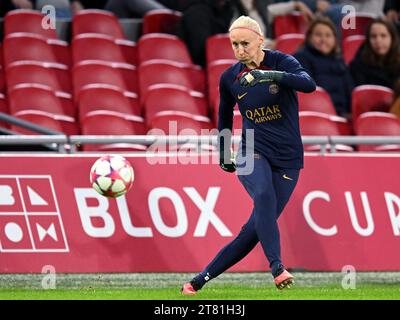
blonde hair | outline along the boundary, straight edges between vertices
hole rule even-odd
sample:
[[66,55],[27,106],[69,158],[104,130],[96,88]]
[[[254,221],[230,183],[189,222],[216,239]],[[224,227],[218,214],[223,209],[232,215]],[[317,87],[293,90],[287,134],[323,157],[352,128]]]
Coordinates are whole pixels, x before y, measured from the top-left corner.
[[258,35],[262,37],[264,37],[263,33],[257,21],[253,19],[248,16],[244,16],[242,15],[234,21],[231,25],[229,29],[229,32],[235,29],[246,29],[254,32]]

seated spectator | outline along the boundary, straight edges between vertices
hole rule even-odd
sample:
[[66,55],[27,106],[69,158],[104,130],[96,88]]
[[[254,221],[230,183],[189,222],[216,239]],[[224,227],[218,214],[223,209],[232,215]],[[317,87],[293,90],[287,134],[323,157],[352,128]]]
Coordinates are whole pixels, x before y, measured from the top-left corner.
[[28,0],[2,0],[1,3],[0,8],[0,12],[1,16],[3,16],[9,11],[17,9],[33,9],[34,6],[32,1]]
[[393,89],[396,81],[400,73],[400,45],[399,38],[392,23],[378,17],[371,23],[367,30],[365,42],[362,44],[355,57],[350,64],[350,69],[355,85],[373,84],[385,86]]
[[400,34],[400,1],[396,0],[386,0],[384,9],[387,19],[391,22],[396,25],[398,31]]
[[336,31],[334,24],[329,18],[323,17],[319,17],[313,21],[307,31],[304,46],[297,52],[294,55],[313,78],[317,85],[325,89],[329,94],[333,102],[338,115],[350,118],[351,108],[351,93],[353,85],[350,73],[340,53]]
[[390,112],[394,114],[398,117],[400,118],[400,76],[397,81],[394,89],[393,100],[393,104],[390,109]]

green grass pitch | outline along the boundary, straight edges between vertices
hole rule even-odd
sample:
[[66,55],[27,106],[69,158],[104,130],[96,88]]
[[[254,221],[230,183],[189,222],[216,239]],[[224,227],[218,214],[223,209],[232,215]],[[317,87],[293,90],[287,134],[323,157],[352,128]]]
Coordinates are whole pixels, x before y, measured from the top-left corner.
[[193,276],[193,274],[183,273],[174,273],[90,274],[56,274],[55,289],[43,289],[42,282],[44,275],[38,274],[12,274],[0,275],[0,300],[7,300],[40,300],[62,300],[77,299],[82,300],[91,299],[112,300],[116,299],[121,300],[390,300],[400,300],[400,272],[384,272],[356,273],[355,278],[355,289],[344,289],[342,283],[344,275],[340,273],[318,272],[293,272],[295,279],[295,285],[290,289],[280,291],[275,288],[271,276],[265,273],[226,273],[208,283],[196,296],[189,297],[180,295],[180,288],[182,284]]

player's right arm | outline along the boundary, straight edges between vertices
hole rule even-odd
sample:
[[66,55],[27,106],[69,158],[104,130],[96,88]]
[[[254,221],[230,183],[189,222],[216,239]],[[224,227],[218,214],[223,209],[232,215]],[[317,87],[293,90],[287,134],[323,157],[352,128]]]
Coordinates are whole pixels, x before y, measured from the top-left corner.
[[219,157],[220,167],[224,170],[228,172],[233,172],[237,169],[233,160],[232,162],[231,145],[231,141],[233,121],[233,114],[235,103],[235,99],[231,92],[230,87],[236,78],[228,68],[222,75],[220,79],[219,88],[220,100],[219,100],[218,123],[218,129],[219,133],[218,137],[219,151]]

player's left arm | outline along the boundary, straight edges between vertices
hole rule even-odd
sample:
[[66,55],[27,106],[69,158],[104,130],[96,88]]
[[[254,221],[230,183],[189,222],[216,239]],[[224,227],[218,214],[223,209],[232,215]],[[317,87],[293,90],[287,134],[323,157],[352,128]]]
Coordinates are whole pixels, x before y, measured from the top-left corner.
[[298,91],[307,93],[312,92],[316,89],[316,84],[312,77],[307,72],[295,58],[289,55],[281,55],[277,64],[276,70],[258,70],[260,69],[253,70],[243,75],[240,80],[240,84],[243,86],[253,86],[259,83],[266,82],[275,82]]

